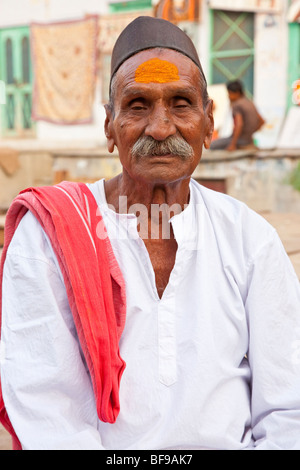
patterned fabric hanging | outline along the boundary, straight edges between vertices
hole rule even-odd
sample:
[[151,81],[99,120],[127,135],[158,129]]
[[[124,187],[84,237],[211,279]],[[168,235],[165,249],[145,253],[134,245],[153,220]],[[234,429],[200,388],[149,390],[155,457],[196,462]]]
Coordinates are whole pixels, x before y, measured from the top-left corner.
[[58,124],[79,124],[91,122],[96,78],[98,16],[90,16],[81,20],[47,24],[31,24],[31,37],[33,52],[34,78],[35,76],[33,103],[33,119],[46,121]]
[[153,9],[149,10],[138,10],[130,12],[105,15],[99,16],[99,28],[98,43],[99,61],[98,68],[101,78],[101,84],[102,88],[101,97],[103,103],[107,103],[109,99],[110,68],[111,60],[111,54],[115,43],[118,37],[128,24],[132,22],[136,18],[143,15],[148,16],[153,16]]

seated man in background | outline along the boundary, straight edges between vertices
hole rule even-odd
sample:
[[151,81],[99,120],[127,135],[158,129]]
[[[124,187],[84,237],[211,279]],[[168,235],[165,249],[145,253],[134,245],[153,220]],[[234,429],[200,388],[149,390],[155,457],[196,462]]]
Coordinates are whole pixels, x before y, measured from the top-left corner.
[[217,139],[211,143],[210,150],[219,150],[223,149],[231,151],[247,147],[254,144],[253,139],[253,134],[261,128],[265,122],[261,115],[258,112],[254,104],[245,96],[242,83],[238,80],[227,83],[227,87],[229,99],[231,103],[233,119],[233,132],[231,136]]

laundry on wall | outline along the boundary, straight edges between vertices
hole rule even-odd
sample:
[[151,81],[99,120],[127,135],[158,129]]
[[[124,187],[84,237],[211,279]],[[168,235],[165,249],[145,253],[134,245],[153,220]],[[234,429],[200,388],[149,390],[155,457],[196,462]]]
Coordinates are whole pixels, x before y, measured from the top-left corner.
[[31,24],[31,36],[34,77],[33,108],[32,114],[34,120],[42,120],[58,124],[73,124],[90,123],[92,119],[96,78],[98,23],[98,16],[92,16],[79,20],[47,24]]

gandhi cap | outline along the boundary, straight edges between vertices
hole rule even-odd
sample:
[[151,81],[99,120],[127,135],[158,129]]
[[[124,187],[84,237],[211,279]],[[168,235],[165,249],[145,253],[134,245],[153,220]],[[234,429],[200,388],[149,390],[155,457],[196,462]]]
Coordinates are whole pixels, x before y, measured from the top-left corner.
[[132,56],[144,50],[160,47],[175,50],[190,58],[196,64],[200,70],[204,80],[206,82],[197,51],[192,41],[187,34],[178,27],[172,23],[162,19],[145,16],[140,16],[130,23],[122,32],[116,42],[112,53],[111,72],[111,79],[122,64]]

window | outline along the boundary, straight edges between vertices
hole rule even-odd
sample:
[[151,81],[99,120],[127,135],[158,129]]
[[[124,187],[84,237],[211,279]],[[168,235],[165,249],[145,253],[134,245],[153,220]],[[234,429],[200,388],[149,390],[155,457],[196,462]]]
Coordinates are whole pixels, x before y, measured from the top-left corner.
[[29,38],[25,35],[22,40],[22,52],[21,56],[22,60],[22,79],[23,83],[28,84],[30,83],[30,55]]
[[30,51],[29,28],[24,27],[18,28],[0,29],[0,80],[4,81],[6,85],[6,105],[0,107],[1,117],[1,132],[3,136],[20,137],[32,137],[33,133],[34,127],[31,117],[32,99],[32,75]]
[[6,83],[9,84],[13,84],[14,82],[14,78],[13,59],[13,48],[12,39],[8,38],[5,43],[5,48],[6,68]]
[[289,28],[289,57],[288,80],[288,105],[289,107],[293,104],[292,97],[292,86],[295,81],[300,79],[300,24],[295,22],[296,23],[290,23]]

